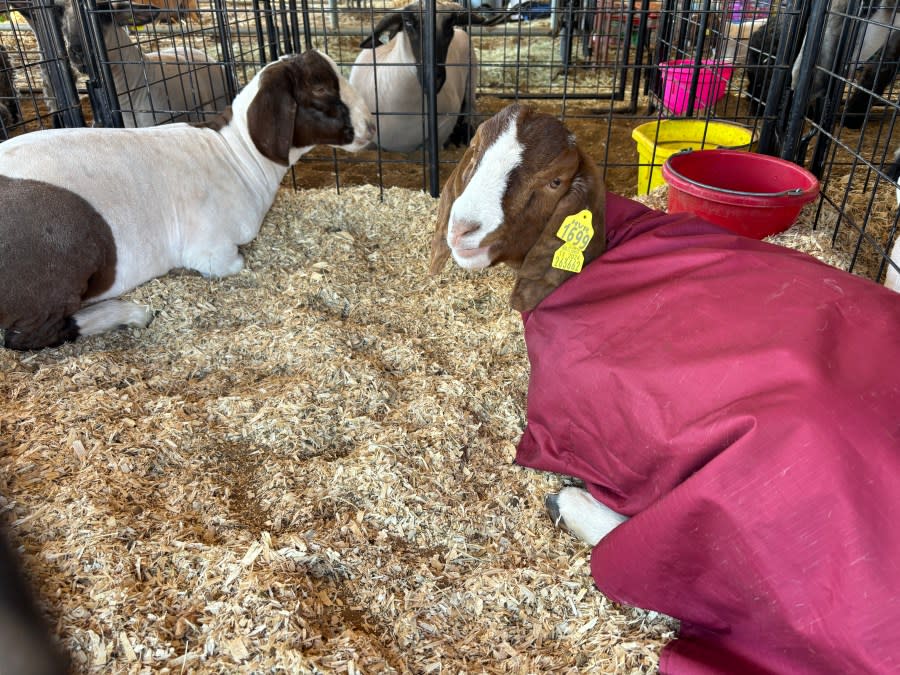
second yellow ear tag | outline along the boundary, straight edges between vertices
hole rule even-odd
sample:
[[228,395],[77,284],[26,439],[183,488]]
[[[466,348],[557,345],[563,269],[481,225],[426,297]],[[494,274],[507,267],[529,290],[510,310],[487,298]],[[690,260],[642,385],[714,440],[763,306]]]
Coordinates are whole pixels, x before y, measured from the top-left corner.
[[552,262],[552,267],[554,268],[576,273],[581,272],[584,261],[584,257],[582,252],[576,245],[566,242],[555,253]]
[[594,235],[592,224],[592,212],[586,209],[564,218],[556,236],[566,242],[555,252],[551,267],[576,273],[580,272],[583,266],[584,260],[583,252],[587,247]]

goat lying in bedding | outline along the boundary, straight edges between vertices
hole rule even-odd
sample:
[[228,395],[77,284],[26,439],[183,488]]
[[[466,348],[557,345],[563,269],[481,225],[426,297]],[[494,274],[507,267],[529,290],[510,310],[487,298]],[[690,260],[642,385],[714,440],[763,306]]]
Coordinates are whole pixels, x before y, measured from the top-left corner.
[[689,214],[663,214],[605,192],[597,171],[560,121],[514,104],[484,123],[443,189],[432,246],[431,273],[438,273],[450,255],[461,267],[478,270],[504,261],[517,271],[511,306],[522,311],[531,370],[525,428],[515,460],[524,466],[578,477],[587,488],[569,487],[546,500],[552,518],[593,545],[591,569],[598,588],[616,600],[680,618],[680,637],[665,648],[659,665],[662,673],[887,673],[900,668],[897,638],[900,536],[900,296],[875,283],[832,268],[804,254],[730,233]]
[[138,129],[62,129],[31,132],[0,144],[0,326],[5,329],[5,346],[16,349],[38,349],[121,326],[146,326],[152,316],[146,307],[111,299],[176,267],[191,268],[209,277],[239,273],[244,263],[237,247],[254,239],[288,168],[315,145],[326,144],[354,151],[368,144],[374,133],[374,123],[364,103],[326,55],[310,50],[299,56],[288,56],[263,68],[235,98],[230,108],[213,122],[197,126],[181,123]]

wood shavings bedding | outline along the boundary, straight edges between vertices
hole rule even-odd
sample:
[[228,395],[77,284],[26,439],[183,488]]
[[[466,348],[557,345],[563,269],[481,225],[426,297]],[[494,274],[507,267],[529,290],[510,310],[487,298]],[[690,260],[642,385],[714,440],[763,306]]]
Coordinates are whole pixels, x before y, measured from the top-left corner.
[[178,273],[148,283],[129,296],[158,312],[146,330],[119,332],[36,353],[0,352],[0,481],[0,509],[25,553],[28,569],[77,672],[464,672],[654,672],[661,646],[675,635],[676,623],[665,616],[612,604],[594,589],[588,570],[589,548],[551,526],[543,511],[543,496],[559,487],[560,477],[513,467],[514,445],[521,432],[528,370],[519,317],[506,306],[510,276],[502,268],[472,277],[456,269],[433,279],[424,274],[436,200],[410,190],[388,189],[381,204],[375,187],[281,192],[256,241],[246,248],[248,268],[232,278],[214,280]]
[[[454,267],[435,278],[424,275],[436,200],[399,187],[386,190],[383,204],[375,186],[281,192],[256,241],[246,247],[247,269],[232,278],[212,280],[178,273],[148,283],[130,295],[158,312],[150,328],[100,336],[39,353],[0,352],[0,509],[25,553],[28,569],[77,672],[477,672],[656,672],[659,649],[676,634],[677,622],[659,614],[615,605],[595,590],[589,572],[589,548],[549,524],[541,502],[564,478],[517,468],[511,463],[523,423],[528,370],[519,317],[505,305],[511,278],[503,268],[471,276]],[[813,214],[805,213],[796,227],[773,240],[829,260],[830,250],[808,226]],[[664,187],[638,200],[664,210]]]

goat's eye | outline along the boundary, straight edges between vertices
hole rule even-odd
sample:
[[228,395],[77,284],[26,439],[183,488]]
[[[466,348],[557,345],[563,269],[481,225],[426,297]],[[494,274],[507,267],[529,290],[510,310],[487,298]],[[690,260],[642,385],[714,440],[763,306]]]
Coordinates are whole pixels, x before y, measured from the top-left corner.
[[559,188],[562,184],[562,180],[559,178],[555,178],[549,183],[549,187],[554,190]]

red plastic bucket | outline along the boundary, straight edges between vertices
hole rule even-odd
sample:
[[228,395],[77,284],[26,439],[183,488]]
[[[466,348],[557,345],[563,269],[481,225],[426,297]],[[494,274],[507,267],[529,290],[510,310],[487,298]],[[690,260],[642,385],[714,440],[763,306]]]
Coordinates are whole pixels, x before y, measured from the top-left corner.
[[697,71],[697,80],[694,106],[696,110],[702,110],[718,101],[725,94],[728,82],[733,72],[733,67],[716,60],[702,60],[699,69],[691,59],[682,59],[660,63],[659,65],[663,86],[663,106],[674,115],[683,115],[688,109],[691,86],[695,71]]
[[793,224],[803,206],[818,197],[819,183],[815,176],[802,167],[782,159],[755,153],[730,150],[714,149],[679,153],[668,158],[661,169],[668,186],[668,213],[689,212],[742,235],[759,239],[785,230]]

